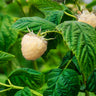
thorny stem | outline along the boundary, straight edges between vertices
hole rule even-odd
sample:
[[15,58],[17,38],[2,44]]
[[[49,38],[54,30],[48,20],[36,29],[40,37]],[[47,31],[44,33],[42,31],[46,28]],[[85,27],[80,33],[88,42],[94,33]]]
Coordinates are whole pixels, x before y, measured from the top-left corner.
[[[1,86],[10,87],[6,89],[0,91],[0,93],[11,90],[12,89],[24,89],[24,87],[18,86],[13,85],[8,78],[8,81],[10,85],[6,84],[0,82],[0,84]],[[43,96],[43,95],[36,91],[32,89],[30,89],[32,93],[38,96]]]
[[77,19],[77,17],[68,13],[64,11],[65,14],[76,19]]

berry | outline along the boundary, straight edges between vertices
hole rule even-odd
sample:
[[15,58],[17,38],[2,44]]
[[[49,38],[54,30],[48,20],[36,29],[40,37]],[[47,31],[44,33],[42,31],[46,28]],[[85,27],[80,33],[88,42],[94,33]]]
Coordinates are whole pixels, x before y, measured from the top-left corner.
[[44,53],[47,49],[47,42],[43,37],[39,36],[38,36],[32,32],[30,33],[29,33],[25,35],[24,36],[22,39],[21,46],[21,50],[24,57],[28,60],[35,60],[44,54]]
[[87,11],[83,11],[83,13],[78,17],[78,21],[81,22],[87,23],[88,24],[94,27],[96,26],[96,16],[92,13],[91,13],[86,10]]

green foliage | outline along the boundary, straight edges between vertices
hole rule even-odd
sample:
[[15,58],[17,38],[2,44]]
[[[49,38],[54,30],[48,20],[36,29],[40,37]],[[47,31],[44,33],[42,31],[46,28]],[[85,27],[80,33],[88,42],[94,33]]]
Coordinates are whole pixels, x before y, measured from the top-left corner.
[[0,65],[2,61],[6,61],[10,60],[15,57],[15,56],[6,52],[0,51]]
[[40,10],[45,12],[46,9],[46,11],[55,10],[62,10],[62,6],[58,3],[51,0],[29,0],[29,3],[33,3],[31,4],[33,5],[40,9]]
[[81,0],[67,0],[64,2],[69,3],[74,3],[74,4],[79,1]]
[[17,92],[14,96],[32,96],[32,94],[29,88],[27,87],[25,87],[25,88]]
[[46,17],[45,19],[50,21],[56,24],[56,25],[60,24],[61,21],[64,13],[64,11],[51,11]]
[[[76,58],[71,51],[68,51],[67,54],[64,57],[61,64],[60,64],[59,68],[64,69],[68,63],[68,62],[70,62],[70,65],[66,68],[73,69],[76,71],[80,74],[81,72],[80,72],[80,68],[79,68],[78,62]],[[71,61],[71,62],[70,61]]]
[[49,76],[48,81],[48,87],[46,91],[44,92],[44,96],[77,96],[77,95],[79,91],[80,86],[79,85],[79,81],[77,73],[73,70],[71,69],[67,69],[63,70],[59,69],[54,69],[49,73],[48,78]]
[[12,3],[13,0],[4,0],[5,2],[5,3],[9,4]]
[[95,56],[96,52],[95,53],[96,49],[96,35],[93,34],[96,34],[95,30],[89,25],[85,23],[74,21],[67,21],[57,26],[57,29],[60,31],[62,31],[64,42],[65,40],[67,44],[70,49],[72,50],[79,62],[79,65],[82,73],[83,72],[85,75],[85,77],[88,77],[90,73],[94,70],[94,66],[96,62],[95,58],[96,54]]
[[96,93],[96,68],[93,73],[92,71],[92,73],[89,77],[87,81],[87,83],[86,87],[88,91]]
[[[85,93],[83,92],[79,92],[78,96],[85,96]],[[94,93],[90,92],[89,91],[89,96],[96,96]]]
[[44,18],[45,16],[46,15],[42,12],[36,7],[32,5],[31,5],[29,9],[29,16],[32,16],[30,17],[35,16],[36,16]]
[[0,50],[6,51],[7,52],[11,46],[15,43],[17,38],[18,32],[10,28],[10,27],[13,23],[14,22],[14,18],[13,18],[9,16],[4,16],[3,19],[2,24],[0,30]]
[[57,25],[65,21],[69,20],[73,20],[73,17],[71,17],[65,14],[65,12],[70,13],[68,14],[72,14],[72,13],[65,5],[61,4],[61,5],[63,9],[61,10],[54,10],[48,11],[46,15],[45,14],[45,19],[46,19],[56,24]]
[[86,8],[91,8],[96,5],[96,0],[93,0],[92,2],[86,5]]
[[28,32],[27,27],[30,29],[32,30],[30,31],[34,30],[32,31],[37,32],[40,30],[40,27],[42,31],[49,30],[50,30],[54,29],[56,25],[44,19],[37,17],[24,17],[20,19],[15,22],[12,26],[13,29],[25,31],[27,30]]
[[6,75],[0,74],[0,82],[5,83],[6,80],[8,79]]
[[8,78],[9,78],[12,83],[13,84],[19,86],[23,86],[24,87],[28,86],[29,88],[36,89],[40,88],[44,83],[44,75],[40,72],[36,71],[32,69],[24,68],[19,68],[21,69],[17,69],[12,72],[9,76]]

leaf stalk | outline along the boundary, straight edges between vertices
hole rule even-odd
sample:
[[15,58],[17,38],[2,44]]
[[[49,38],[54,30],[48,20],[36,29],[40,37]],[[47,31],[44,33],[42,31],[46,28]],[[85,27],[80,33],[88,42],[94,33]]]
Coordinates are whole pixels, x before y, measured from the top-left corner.
[[[0,91],[0,93],[8,91],[12,89],[17,89],[21,90],[25,88],[24,87],[18,86],[13,85],[9,79],[8,80],[8,81],[10,85],[6,84],[0,82],[0,84],[1,86],[10,87],[6,89]],[[36,95],[37,96],[43,96],[43,95],[36,91],[32,89],[30,89],[32,93]]]

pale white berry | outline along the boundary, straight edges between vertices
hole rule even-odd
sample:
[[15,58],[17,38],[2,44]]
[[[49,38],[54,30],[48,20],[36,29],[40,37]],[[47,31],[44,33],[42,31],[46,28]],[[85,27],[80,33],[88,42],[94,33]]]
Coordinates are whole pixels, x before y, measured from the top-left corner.
[[91,13],[86,10],[84,11],[83,12],[78,18],[78,21],[81,22],[87,23],[88,24],[94,27],[96,26],[96,18],[95,14]]
[[21,46],[21,50],[24,57],[28,60],[35,60],[44,54],[44,53],[47,49],[47,42],[43,37],[37,36],[35,33],[34,35],[31,31],[31,33],[29,33],[25,35],[24,36],[22,39]]

